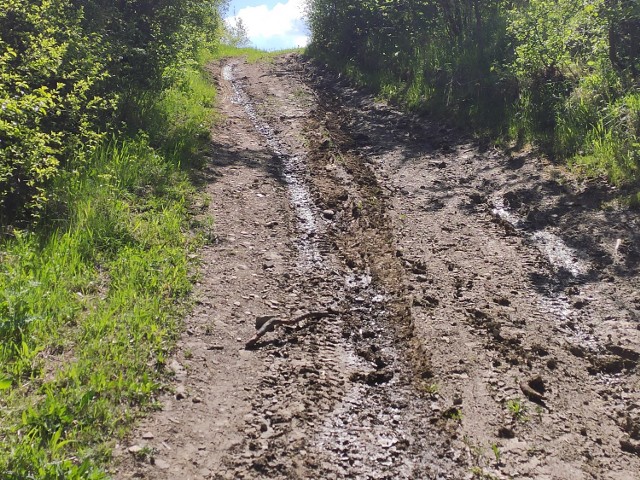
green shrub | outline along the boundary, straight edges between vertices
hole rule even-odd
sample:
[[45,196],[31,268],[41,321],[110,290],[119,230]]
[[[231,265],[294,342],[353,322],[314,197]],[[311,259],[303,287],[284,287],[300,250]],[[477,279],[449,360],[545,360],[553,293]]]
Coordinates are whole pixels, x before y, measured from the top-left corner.
[[390,3],[383,0],[360,0],[354,1],[312,0],[309,15],[312,37],[309,54],[343,72],[358,83],[370,86],[383,95],[410,108],[430,113],[471,130],[484,137],[536,143],[549,154],[582,166],[591,174],[604,173],[614,182],[636,181],[638,169],[636,107],[640,77],[640,3],[633,0],[535,0],[476,2],[453,0]]
[[47,204],[53,197],[52,186],[72,159],[77,165],[88,159],[107,133],[120,129],[122,121],[129,122],[131,99],[160,94],[184,77],[182,70],[193,62],[202,46],[212,44],[218,34],[220,0],[164,0],[160,1],[136,0],[117,2],[102,0],[0,0],[0,224],[6,225],[18,221],[42,218]]

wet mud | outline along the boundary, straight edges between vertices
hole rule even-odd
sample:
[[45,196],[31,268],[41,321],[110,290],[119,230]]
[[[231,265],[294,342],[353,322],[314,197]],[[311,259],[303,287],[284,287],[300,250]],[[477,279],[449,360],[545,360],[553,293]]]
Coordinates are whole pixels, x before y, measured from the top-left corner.
[[[213,80],[218,84],[223,121],[212,132],[211,160],[204,184],[211,201],[198,215],[215,218],[211,243],[200,253],[202,276],[195,295],[196,304],[172,364],[176,387],[158,399],[163,409],[143,421],[137,431],[115,450],[114,478],[276,478],[449,479],[472,478],[575,479],[636,479],[640,470],[640,389],[638,363],[640,358],[639,219],[636,213],[611,206],[616,192],[602,183],[587,183],[530,152],[506,153],[480,146],[460,132],[387,105],[320,67],[293,54],[265,64],[250,64],[238,58],[210,66]],[[312,311],[330,311],[332,316],[274,328],[249,351],[243,345],[255,332],[256,319],[275,316],[286,320]]]

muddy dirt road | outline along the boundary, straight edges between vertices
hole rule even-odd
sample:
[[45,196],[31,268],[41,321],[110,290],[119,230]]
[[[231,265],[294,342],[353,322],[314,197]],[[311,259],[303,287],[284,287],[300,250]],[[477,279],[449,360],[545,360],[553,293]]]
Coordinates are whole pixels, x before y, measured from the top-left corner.
[[[235,58],[210,67],[219,88],[223,120],[212,132],[212,150],[205,188],[211,203],[202,205],[202,217],[213,216],[212,241],[201,253],[202,268],[194,308],[174,361],[175,389],[159,399],[162,409],[144,421],[127,443],[117,447],[114,478],[191,479],[451,479],[474,478],[562,479],[640,479],[640,283],[639,216],[613,205],[614,192],[604,184],[578,183],[562,169],[525,152],[510,155],[481,148],[457,132],[423,118],[411,117],[350,87],[344,81],[292,54],[270,63],[250,64]],[[248,350],[244,345],[269,316],[288,321],[311,311],[318,316],[276,327]]]

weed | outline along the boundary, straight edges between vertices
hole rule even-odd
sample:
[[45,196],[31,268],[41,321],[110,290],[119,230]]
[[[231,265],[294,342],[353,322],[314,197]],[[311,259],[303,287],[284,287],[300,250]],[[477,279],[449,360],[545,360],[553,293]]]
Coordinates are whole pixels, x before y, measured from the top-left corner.
[[422,390],[426,393],[432,396],[436,396],[439,391],[439,386],[435,383],[431,383],[433,384],[423,384],[422,386]]
[[478,466],[474,466],[470,470],[474,478],[476,478],[482,480],[497,480],[497,477],[489,473],[485,472],[483,468]]
[[501,452],[498,445],[494,443],[494,444],[491,445],[491,448],[495,458],[497,464],[500,465],[501,463]]
[[527,410],[526,405],[524,405],[520,399],[512,399],[507,402],[507,407],[512,416],[516,420],[524,422],[530,420],[526,414]]
[[451,407],[443,413],[443,416],[448,419],[455,421],[461,421],[463,417],[463,414],[460,408],[455,407]]
[[463,438],[463,443],[466,445],[470,452],[475,464],[479,465],[484,454],[483,448],[478,445],[475,445],[469,436],[465,435]]
[[208,244],[213,244],[217,240],[217,236],[215,230],[215,219],[211,216],[206,216],[203,221],[203,231],[205,239]]
[[634,194],[626,196],[623,200],[623,203],[627,205],[631,208],[635,210],[639,210],[640,208],[640,192]]
[[149,462],[157,453],[156,449],[150,446],[144,446],[139,450],[134,453],[134,457],[141,462]]

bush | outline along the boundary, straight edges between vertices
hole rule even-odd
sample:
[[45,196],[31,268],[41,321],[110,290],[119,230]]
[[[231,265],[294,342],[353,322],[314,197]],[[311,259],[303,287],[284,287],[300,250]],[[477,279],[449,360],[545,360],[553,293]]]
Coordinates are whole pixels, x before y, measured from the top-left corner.
[[432,0],[424,2],[389,2],[382,0],[360,0],[354,1],[312,0],[309,13],[312,41],[308,50],[310,54],[344,72],[356,81],[373,87],[387,97],[401,102],[410,108],[432,113],[495,139],[503,136],[523,142],[535,142],[551,155],[585,166],[590,173],[606,173],[613,182],[635,181],[639,175],[637,113],[640,73],[640,3],[633,0],[548,0],[490,1]]
[[194,0],[129,0],[122,2],[102,0],[59,0],[54,2],[43,0],[0,0],[0,165],[0,224],[40,218],[47,203],[54,195],[50,187],[72,159],[77,164],[85,161],[107,133],[119,128],[119,121],[128,122],[131,99],[163,91],[182,77],[181,70],[196,58],[199,48],[214,41],[219,21],[217,10],[221,0],[198,1]]

